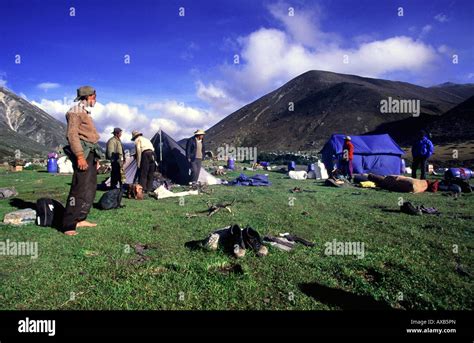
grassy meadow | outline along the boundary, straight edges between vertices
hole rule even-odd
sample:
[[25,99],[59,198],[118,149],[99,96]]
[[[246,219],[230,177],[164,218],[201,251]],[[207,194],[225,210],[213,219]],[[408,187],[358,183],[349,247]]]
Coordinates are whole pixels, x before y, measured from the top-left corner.
[[[195,310],[329,310],[357,308],[432,309],[472,309],[474,296],[472,273],[474,240],[474,195],[470,194],[455,198],[442,193],[406,194],[370,189],[325,187],[323,182],[312,180],[295,181],[278,172],[267,172],[273,185],[269,187],[246,187],[210,186],[207,194],[185,197],[182,204],[179,198],[135,200],[124,199],[125,208],[107,211],[92,209],[89,219],[100,224],[95,228],[80,228],[78,236],[68,237],[53,229],[40,227],[31,224],[23,226],[0,225],[0,241],[37,242],[39,255],[36,259],[26,256],[0,256],[0,310],[42,309]],[[222,251],[214,252],[190,250],[184,246],[187,241],[205,238],[209,232],[234,223],[253,226],[262,235],[289,232],[315,242],[313,249],[299,244],[289,253],[269,246],[269,256],[259,258],[249,250],[243,259],[236,259]],[[65,203],[71,179],[71,175],[54,175],[39,171],[10,172],[0,168],[0,187],[14,186],[20,194],[15,198],[34,203],[39,197],[52,197]],[[345,242],[363,242],[365,247],[364,259],[353,256],[329,256],[325,254],[325,243],[335,240]],[[399,197],[417,204],[438,208],[440,215],[409,216],[398,211]],[[236,199],[231,212],[223,210],[210,217],[187,218],[186,214],[206,210],[209,203],[231,202]],[[16,201],[0,200],[0,217],[16,209]],[[136,253],[136,244],[147,245],[143,253]],[[223,177],[231,180],[240,172],[232,172]],[[303,188],[301,193],[289,192],[294,187]],[[97,191],[96,201],[103,193]],[[99,182],[107,176],[100,175]]]

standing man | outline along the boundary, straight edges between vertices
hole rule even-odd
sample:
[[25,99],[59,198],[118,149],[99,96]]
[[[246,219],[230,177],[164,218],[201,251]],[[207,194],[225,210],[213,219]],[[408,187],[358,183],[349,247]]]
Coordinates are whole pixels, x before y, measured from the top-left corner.
[[123,130],[120,128],[114,128],[112,133],[113,137],[109,139],[107,143],[106,156],[111,162],[111,168],[112,166],[111,175],[111,179],[110,188],[112,189],[117,188],[117,183],[121,189],[123,180],[123,167],[125,160],[124,152],[122,143],[121,138]]
[[352,165],[354,150],[354,146],[351,141],[351,137],[350,136],[346,136],[344,142],[343,147],[342,162],[341,160],[342,171],[343,175],[347,177],[349,181],[352,181],[353,173],[353,163]]
[[68,235],[77,235],[76,229],[80,227],[92,227],[97,226],[97,224],[86,221],[88,215],[96,194],[98,161],[102,157],[102,153],[98,145],[99,135],[91,118],[90,113],[96,102],[96,92],[94,88],[89,86],[81,86],[77,91],[77,96],[75,101],[80,101],[70,109],[66,114],[67,124],[67,139],[70,145],[64,148],[73,164],[74,172],[63,219],[63,232]]
[[154,147],[150,140],[144,137],[143,138],[143,134],[136,130],[132,131],[132,139],[135,143],[137,165],[139,169],[139,182],[143,189],[144,195],[152,191],[153,185],[153,180],[155,169],[155,158]]
[[202,161],[205,156],[205,147],[203,139],[206,132],[200,129],[194,132],[194,137],[188,138],[186,146],[186,156],[190,164],[191,162],[191,182],[197,182],[200,173]]
[[427,159],[433,154],[434,148],[433,144],[427,136],[426,132],[423,130],[421,130],[416,141],[415,142],[412,147],[413,164],[412,165],[412,178],[416,178],[416,173],[418,168],[422,169],[421,170],[421,174],[420,179],[425,180],[426,178]]

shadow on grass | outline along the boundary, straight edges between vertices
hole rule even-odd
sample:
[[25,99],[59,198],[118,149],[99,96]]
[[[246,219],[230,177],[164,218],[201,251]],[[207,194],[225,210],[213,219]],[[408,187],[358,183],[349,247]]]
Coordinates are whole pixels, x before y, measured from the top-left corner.
[[11,206],[21,210],[21,209],[25,209],[30,208],[36,210],[36,203],[17,198],[14,198],[10,200],[9,203]]
[[384,302],[375,300],[372,296],[358,295],[340,289],[332,288],[316,283],[305,283],[299,285],[300,290],[305,294],[324,304],[336,306],[344,310],[393,310],[393,308],[388,304]]

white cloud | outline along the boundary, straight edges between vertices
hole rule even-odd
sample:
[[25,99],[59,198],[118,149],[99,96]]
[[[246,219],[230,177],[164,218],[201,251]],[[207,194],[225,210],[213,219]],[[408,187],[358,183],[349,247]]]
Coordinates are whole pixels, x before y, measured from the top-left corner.
[[468,79],[473,79],[474,77],[474,73],[469,73],[467,76]]
[[[357,43],[355,48],[344,47],[336,34],[324,32],[320,27],[320,10],[313,8],[308,11],[295,7],[295,17],[288,16],[288,5],[282,2],[269,6],[269,11],[282,25],[284,29],[270,28],[261,28],[238,40],[240,48],[240,64],[226,64],[221,66],[221,75],[216,79],[197,83],[197,96],[213,106],[223,107],[222,103],[228,102],[232,104],[246,103],[278,87],[295,77],[309,70],[323,70],[369,77],[383,77],[394,72],[422,73],[430,68],[438,57],[437,52],[433,47],[423,42],[420,37],[416,39],[406,36],[397,36],[377,40],[367,35],[351,41]],[[427,35],[432,29],[432,25],[427,25],[421,29],[421,35]],[[349,63],[344,63],[345,54],[348,58]]]
[[428,33],[432,31],[433,28],[432,25],[425,25],[422,29],[419,35],[418,39],[420,40],[424,38]]
[[443,44],[439,46],[438,45],[437,51],[441,54],[451,57],[455,52],[456,51],[452,48],[444,44]]
[[434,18],[436,20],[441,23],[447,22],[449,20],[447,16],[445,14],[441,13],[437,14]]
[[60,86],[60,84],[56,83],[48,82],[44,82],[37,85],[37,88],[41,89],[45,91],[48,91],[49,89],[53,89],[61,87]]
[[7,83],[6,77],[6,73],[1,71],[0,72],[0,87],[5,87]]
[[[148,138],[152,138],[157,131],[161,128],[177,139],[191,135],[196,128],[206,128],[215,123],[216,119],[211,112],[179,104],[175,101],[166,101],[161,103],[157,102],[144,106],[148,110],[154,110],[159,111],[156,117],[151,118],[141,111],[136,107],[121,103],[111,102],[104,104],[97,102],[93,109],[91,114],[102,141],[109,140],[114,127],[119,127],[124,130],[122,139],[125,143],[131,141],[131,132],[136,129],[140,131]],[[60,121],[66,122],[65,114],[74,104],[70,101],[53,100],[43,99],[40,102],[32,101],[33,104],[39,107]]]
[[336,33],[325,32],[320,29],[320,19],[322,16],[322,12],[320,7],[315,5],[310,8],[303,10],[299,8],[295,8],[286,2],[281,1],[269,5],[268,8],[273,17],[280,21],[284,26],[288,34],[293,40],[302,44],[302,45],[316,49],[322,50],[328,47],[336,45],[340,42],[340,38]]

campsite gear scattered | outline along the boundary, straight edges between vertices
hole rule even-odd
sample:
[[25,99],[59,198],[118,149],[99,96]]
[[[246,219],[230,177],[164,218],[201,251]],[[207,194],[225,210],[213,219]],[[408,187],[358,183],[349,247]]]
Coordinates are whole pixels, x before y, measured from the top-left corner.
[[434,193],[438,191],[439,187],[439,180],[427,180],[428,184],[428,188],[427,190]]
[[11,197],[19,195],[18,194],[18,193],[14,187],[10,187],[8,188],[0,188],[0,199],[6,199]]
[[243,239],[242,229],[236,224],[235,224],[231,226],[229,230],[231,238],[231,243],[233,248],[233,252],[236,258],[240,258],[245,256],[246,251]]
[[121,203],[123,194],[122,189],[116,189],[110,190],[104,193],[101,197],[98,203],[98,205],[99,209],[106,210],[121,208],[122,207]]
[[8,169],[12,172],[19,172],[23,171],[23,169],[26,163],[26,161],[18,158],[16,158],[8,162],[10,169]]
[[216,230],[209,234],[204,240],[187,242],[185,246],[192,249],[198,248],[212,251],[216,251],[220,246],[225,252],[230,253],[237,258],[241,258],[245,256],[247,250],[252,250],[259,256],[266,256],[268,253],[268,249],[263,245],[263,241],[257,231],[248,226],[243,229],[237,224],[235,224]]
[[249,177],[243,174],[239,174],[241,175],[235,179],[234,180],[229,182],[228,185],[233,186],[269,186],[272,184],[271,183],[268,179],[268,175],[256,174],[253,176]]
[[348,181],[343,178],[344,179],[337,179],[333,177],[331,177],[325,180],[325,185],[327,186],[338,187],[338,188],[345,187],[349,187],[353,185]]
[[232,170],[236,169],[235,168],[235,160],[233,158],[229,158],[227,162],[227,169]]
[[474,173],[471,169],[463,168],[449,168],[445,173],[445,179],[455,179],[468,180],[473,177]]
[[47,198],[39,198],[36,203],[36,223],[38,226],[60,228],[62,224],[65,208],[59,201],[53,199]]
[[369,181],[368,176],[368,174],[354,174],[353,178],[353,182],[355,183],[359,183],[367,181]]
[[226,175],[225,169],[221,166],[220,166],[216,167],[216,168],[212,174],[217,176],[221,176]]
[[58,172],[61,174],[71,174],[74,172],[73,167],[73,165],[70,159],[66,156],[61,156],[57,161]]
[[320,179],[324,180],[328,178],[328,173],[326,168],[323,162],[318,160],[317,163],[315,170],[316,175],[316,179]]
[[364,181],[359,183],[360,185],[360,187],[365,188],[375,188],[376,186],[376,184],[374,182],[370,181]]
[[404,202],[400,208],[400,211],[407,214],[414,215],[421,215],[422,213],[420,209],[416,207],[410,202],[406,201],[408,202]]
[[400,207],[400,211],[407,214],[414,215],[430,214],[439,215],[440,213],[436,208],[432,207],[425,207],[424,205],[418,206],[414,206],[411,202],[407,201],[403,203],[404,204]]
[[242,230],[243,241],[244,245],[247,249],[250,249],[256,252],[257,256],[266,256],[268,253],[268,249],[263,245],[263,241],[258,232],[252,228],[248,226]]
[[405,159],[401,159],[401,165],[400,174],[402,175],[406,173],[406,166]]
[[310,172],[314,172],[315,170],[315,164],[313,163],[309,164],[308,165],[307,171],[308,173]]
[[268,162],[262,161],[259,163],[262,167],[266,168],[270,167],[270,163]]
[[437,215],[441,213],[435,208],[433,207],[428,207],[428,208],[423,205],[422,205],[418,208],[420,209],[422,213],[427,214],[435,214]]
[[420,180],[409,177],[403,176],[392,175],[388,176],[384,176],[372,174],[369,174],[368,177],[369,181],[373,181],[378,187],[391,191],[397,192],[420,193],[426,191],[428,188],[428,182],[425,180]]
[[139,200],[143,200],[144,198],[143,188],[140,184],[136,183],[132,184],[127,187],[127,198],[132,199]]
[[230,207],[235,203],[236,199],[235,198],[232,202],[228,203],[221,203],[215,204],[215,205],[208,202],[207,201],[208,209],[203,211],[202,211],[192,214],[186,213],[186,217],[188,218],[192,218],[202,216],[212,216],[222,209],[226,209],[228,212],[232,214],[232,211]]
[[300,243],[308,247],[314,247],[315,245],[315,244],[300,237],[299,236],[288,233],[282,233],[278,236],[285,238],[290,241]]
[[441,191],[447,191],[460,194],[462,191],[461,187],[459,185],[444,181],[441,181],[439,184],[438,189]]
[[36,219],[36,212],[34,209],[28,208],[12,212],[5,214],[3,222],[5,223],[3,224],[18,225],[22,225],[27,224],[34,223]]
[[433,171],[433,175],[444,175],[445,173],[448,169],[449,168],[438,168]]
[[288,172],[288,177],[289,175],[290,179],[299,180],[303,180],[307,179],[308,175],[309,174],[305,171],[295,171],[293,170]]
[[293,249],[296,242],[288,240],[287,238],[282,237],[264,236],[263,241],[268,244],[281,250],[288,252],[292,250]]
[[170,191],[163,185],[160,185],[153,193],[155,198],[158,199],[162,199],[172,197],[181,197],[191,195],[198,195],[199,191],[198,190],[194,190],[174,193]]
[[[399,175],[401,167],[401,157],[405,153],[392,138],[387,134],[381,135],[351,136],[351,141],[354,146],[353,167],[354,174],[371,173],[383,175]],[[332,135],[321,151],[322,156],[322,160],[327,170],[332,170],[334,166],[334,157],[336,157],[338,163],[337,167],[340,168],[340,157],[343,153],[344,135]]]
[[462,193],[471,193],[472,191],[472,187],[469,182],[468,180],[463,180],[458,178],[454,178],[452,179],[448,179],[443,181],[443,184],[452,185],[456,185],[460,187]]
[[293,171],[296,169],[296,165],[295,161],[290,161],[288,164],[288,172]]

